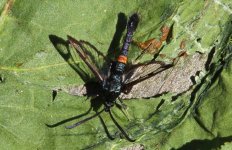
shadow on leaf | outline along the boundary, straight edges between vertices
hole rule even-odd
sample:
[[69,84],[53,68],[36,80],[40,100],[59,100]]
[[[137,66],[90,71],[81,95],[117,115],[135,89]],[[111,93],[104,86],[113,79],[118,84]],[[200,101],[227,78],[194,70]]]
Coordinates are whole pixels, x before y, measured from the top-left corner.
[[71,67],[76,71],[81,78],[82,80],[86,82],[86,81],[90,80],[90,78],[88,74],[79,66],[79,63],[75,62],[74,58],[72,56],[69,48],[69,44],[68,41],[65,40],[60,37],[59,37],[55,35],[49,35],[49,38],[53,45],[59,53],[63,58],[70,66]]
[[107,58],[115,58],[115,53],[116,55],[119,51],[120,47],[120,41],[122,37],[123,33],[126,28],[127,24],[127,18],[125,14],[120,12],[118,15],[118,18],[116,26],[116,30],[114,34],[113,39],[111,41],[110,45],[108,49]]
[[[232,136],[227,136],[229,137],[217,137],[211,140],[192,140],[191,142],[187,143],[181,147],[175,150],[202,150],[213,149],[217,149],[219,148],[227,142],[231,142],[232,140]],[[174,150],[176,149],[171,149]]]

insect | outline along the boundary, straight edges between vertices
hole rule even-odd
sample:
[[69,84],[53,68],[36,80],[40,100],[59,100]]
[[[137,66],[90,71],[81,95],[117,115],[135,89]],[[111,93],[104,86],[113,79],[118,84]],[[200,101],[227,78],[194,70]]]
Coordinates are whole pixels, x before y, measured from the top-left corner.
[[[100,70],[93,62],[90,58],[87,50],[83,47],[82,42],[77,40],[70,36],[68,36],[68,40],[70,44],[74,47],[79,56],[88,67],[94,75],[97,81],[97,86],[99,89],[97,94],[103,101],[104,108],[102,110],[98,111],[93,115],[70,126],[65,127],[68,129],[71,129],[80,125],[98,116],[101,118],[100,114],[104,112],[108,112],[112,120],[117,127],[127,140],[132,142],[136,140],[131,138],[127,133],[119,124],[115,119],[111,111],[112,107],[118,104],[117,99],[122,105],[124,103],[119,99],[119,95],[124,92],[128,92],[128,88],[160,72],[172,66],[172,64],[164,64],[160,63],[158,68],[151,69],[145,73],[140,75],[134,75],[134,71],[138,68],[146,68],[146,66],[153,63],[153,62],[146,64],[142,64],[134,66],[130,69],[126,70],[127,59],[129,47],[132,41],[132,37],[138,25],[139,21],[138,14],[134,13],[136,14],[131,15],[127,23],[127,31],[124,42],[119,55],[116,60],[111,62],[109,66],[108,70],[106,74],[102,73]],[[51,127],[55,125],[53,125],[47,125]]]

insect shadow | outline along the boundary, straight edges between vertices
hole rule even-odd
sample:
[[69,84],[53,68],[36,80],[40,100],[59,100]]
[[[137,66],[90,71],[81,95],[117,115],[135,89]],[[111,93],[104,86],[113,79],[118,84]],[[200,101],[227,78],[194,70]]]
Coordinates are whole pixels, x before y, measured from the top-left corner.
[[68,41],[65,40],[60,37],[59,37],[55,35],[49,35],[49,38],[55,48],[63,58],[70,66],[72,69],[76,71],[83,81],[85,81],[89,80],[88,74],[80,67],[78,63],[75,63],[75,61],[71,54],[71,51],[70,50]]
[[[49,35],[49,38],[51,42],[55,48],[63,58],[70,66],[81,78],[85,83],[86,90],[87,92],[86,96],[88,97],[95,96],[95,97],[90,99],[90,108],[85,112],[79,115],[65,119],[61,121],[54,124],[46,124],[47,127],[53,128],[82,117],[88,115],[91,111],[92,110],[96,112],[96,114],[91,117],[87,118],[89,120],[94,117],[98,116],[109,139],[113,140],[114,138],[109,132],[103,119],[98,111],[103,104],[104,106],[104,101],[100,96],[96,96],[100,91],[97,90],[102,88],[95,82],[91,82],[92,79],[88,74],[79,64],[80,63],[76,63],[74,58],[72,57],[70,48],[69,47],[69,41],[65,40],[62,38],[55,35]],[[89,42],[81,40],[80,42],[81,42],[89,47],[95,51],[100,56],[105,60],[102,69],[107,68],[110,63],[112,58],[115,57],[115,56],[120,48],[120,41],[123,35],[124,30],[126,29],[127,23],[127,18],[125,14],[123,13],[119,13],[117,22],[116,26],[116,30],[112,39],[106,56],[99,51],[96,47]],[[95,60],[94,56],[89,53],[88,52],[88,56],[90,56],[92,60]],[[117,107],[121,109],[121,106],[116,104]],[[87,121],[85,118],[83,121]],[[55,99],[55,96],[52,98]]]

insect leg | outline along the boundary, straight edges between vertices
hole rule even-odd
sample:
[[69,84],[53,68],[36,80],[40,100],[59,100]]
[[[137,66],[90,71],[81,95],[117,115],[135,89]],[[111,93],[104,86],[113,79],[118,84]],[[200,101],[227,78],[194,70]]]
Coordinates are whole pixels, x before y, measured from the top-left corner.
[[129,122],[130,118],[129,120],[127,109],[126,111],[127,106],[123,103],[119,104],[120,103],[115,102],[116,107],[119,108],[126,117],[128,120]]
[[120,101],[122,108],[126,110],[127,109],[127,105],[121,100],[123,99],[118,98],[119,102]]
[[101,122],[106,133],[109,139],[114,140],[116,138],[111,135],[110,134],[108,130],[104,121],[100,115],[99,114],[99,118]]
[[125,137],[128,141],[133,142],[135,141],[135,139],[131,139],[128,135],[124,130],[118,123],[114,118],[112,114],[110,109],[109,108],[109,113],[111,118],[114,123]]
[[71,129],[80,125],[98,116],[105,110],[103,109],[99,112],[98,112],[95,114],[89,117],[74,124],[70,126],[66,126],[66,129]]

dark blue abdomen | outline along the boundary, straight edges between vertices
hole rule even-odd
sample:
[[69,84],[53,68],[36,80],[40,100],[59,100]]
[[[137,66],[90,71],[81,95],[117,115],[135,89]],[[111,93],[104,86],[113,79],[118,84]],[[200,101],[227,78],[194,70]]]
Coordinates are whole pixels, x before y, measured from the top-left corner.
[[122,76],[124,72],[127,61],[128,52],[130,44],[131,43],[133,34],[137,27],[139,19],[138,15],[135,12],[129,19],[127,26],[127,31],[125,39],[122,47],[121,52],[116,62],[112,63],[111,69],[110,71],[110,75],[107,80],[103,83],[103,87],[105,95],[109,101],[115,101],[115,98],[117,98],[121,92],[122,84]]

